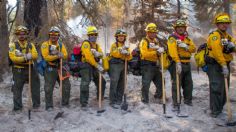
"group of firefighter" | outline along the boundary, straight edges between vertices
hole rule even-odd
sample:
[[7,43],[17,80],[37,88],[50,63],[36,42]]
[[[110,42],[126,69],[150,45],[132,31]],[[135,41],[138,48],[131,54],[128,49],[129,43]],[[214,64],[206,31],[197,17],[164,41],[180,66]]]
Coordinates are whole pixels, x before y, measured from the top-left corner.
[[[65,65],[69,58],[69,63],[72,61],[79,65],[78,73],[81,78],[80,89],[80,102],[83,109],[88,108],[89,92],[89,85],[92,80],[97,88],[97,100],[99,95],[98,88],[101,82],[102,96],[103,101],[105,90],[106,82],[103,76],[100,82],[99,75],[108,72],[110,79],[109,101],[111,108],[119,109],[123,99],[125,83],[126,63],[133,59],[129,46],[126,42],[127,34],[123,29],[118,29],[115,34],[115,41],[111,46],[109,56],[104,55],[101,46],[96,42],[99,34],[97,28],[93,26],[87,27],[87,33],[88,39],[84,41],[81,46],[75,45],[73,51],[73,56],[69,55],[64,43],[60,39],[61,32],[58,27],[52,26],[48,34],[49,39],[41,44],[40,52],[42,57],[46,63],[46,67],[43,73],[45,82],[44,86],[45,96],[46,110],[50,111],[53,110],[53,91],[56,83],[62,81],[62,89],[61,102],[62,106],[68,107],[70,98],[71,86],[69,77],[64,77],[67,72],[66,68],[62,68],[62,75],[60,75],[61,59]],[[166,46],[161,45],[157,37],[157,25],[153,23],[149,23],[145,28],[146,36],[139,43],[138,48],[140,52],[142,84],[141,89],[141,101],[145,104],[149,104],[149,88],[152,81],[156,87],[156,91],[154,97],[157,102],[162,103],[163,94],[162,90],[163,80],[162,82],[163,75],[161,71],[163,64],[161,57],[163,54],[167,54],[170,62],[169,66],[164,69],[170,71],[172,87],[172,100],[173,110],[177,109],[178,104],[177,99],[177,84],[183,89],[183,103],[190,106],[193,105],[192,100],[193,84],[190,61],[192,54],[196,52],[196,46],[188,35],[186,28],[187,28],[186,20],[178,19],[173,25],[174,31],[169,37]],[[217,29],[209,34],[207,41],[207,46],[208,50],[206,62],[208,68],[206,72],[209,78],[210,96],[210,108],[212,117],[216,117],[222,112],[226,99],[224,81],[227,77],[229,81],[230,70],[229,65],[233,58],[232,54],[236,44],[233,38],[226,32],[231,22],[230,16],[225,13],[220,13],[213,19]],[[39,76],[34,64],[39,56],[34,44],[27,40],[29,30],[24,26],[17,26],[15,34],[19,40],[9,45],[9,58],[13,63],[12,70],[14,83],[12,87],[14,107],[12,111],[21,111],[23,107],[22,102],[22,93],[24,84],[31,80],[31,85],[32,103],[33,109],[38,109],[40,106],[40,83]],[[231,52],[224,52],[225,42],[222,45],[222,39],[227,39],[226,44],[232,49]],[[31,66],[31,74],[28,70]],[[30,73],[32,79],[28,79]]]

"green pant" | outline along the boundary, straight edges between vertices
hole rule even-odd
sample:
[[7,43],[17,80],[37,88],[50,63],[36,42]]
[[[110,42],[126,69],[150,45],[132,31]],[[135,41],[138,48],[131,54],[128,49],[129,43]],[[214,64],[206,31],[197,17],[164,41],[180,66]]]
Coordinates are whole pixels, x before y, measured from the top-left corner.
[[110,94],[109,92],[110,103],[113,104],[118,103],[119,105],[122,101],[122,99],[124,92],[124,71],[125,67],[124,65],[126,64],[122,63],[117,63],[113,64],[110,64],[109,74],[110,78]]
[[[217,63],[213,63],[215,64],[207,64],[208,68],[207,74],[209,79],[210,89],[210,107],[212,114],[216,114],[217,115],[222,112],[224,105],[226,101],[225,87],[224,83],[225,83],[224,79],[224,75],[222,73],[222,66]],[[228,77],[228,85],[229,83],[230,77],[229,79]],[[229,66],[228,64],[228,67],[230,70]]]
[[[29,77],[29,69],[27,68],[12,68],[13,75],[13,79],[14,83],[12,87],[13,96],[13,100],[14,106],[13,110],[18,110],[22,109],[23,105],[22,104],[22,94],[23,88],[25,83],[28,83]],[[40,82],[38,74],[34,68],[32,66],[31,71],[31,92],[32,96],[33,108],[36,108],[40,106]]]
[[[58,74],[58,68],[55,68],[48,66],[45,71],[44,75],[45,83],[44,89],[45,91],[45,95],[46,109],[54,107],[53,106],[53,92],[56,81],[59,83],[60,83],[60,80]],[[68,77],[62,81],[62,105],[69,105],[70,93],[71,85]],[[66,73],[67,72],[63,70],[63,77]]]
[[[193,83],[191,69],[191,64],[189,63],[183,63],[181,64],[182,68],[182,71],[180,75],[179,76],[179,87],[180,89],[182,85],[184,101],[186,103],[192,103],[192,99]],[[172,85],[172,93],[173,105],[177,105],[177,90],[176,73],[176,63],[174,62],[172,62],[169,68],[169,71],[171,75]],[[180,102],[178,103],[181,103],[181,88],[179,93],[180,97]]]
[[[97,88],[97,98],[98,100],[99,82],[99,73],[96,68],[93,67],[87,64],[87,66],[82,68],[81,68],[80,72],[81,76],[80,95],[80,102],[82,105],[86,105],[88,104],[89,92],[89,85],[92,80],[93,80]],[[104,97],[106,82],[104,78],[102,76],[102,98]]]
[[149,90],[151,82],[152,80],[153,82],[156,87],[155,99],[156,98],[157,98],[161,99],[162,97],[162,76],[160,71],[160,67],[149,65],[142,65],[141,69],[142,73],[142,87],[141,92],[142,90],[142,102],[147,103],[149,103]]

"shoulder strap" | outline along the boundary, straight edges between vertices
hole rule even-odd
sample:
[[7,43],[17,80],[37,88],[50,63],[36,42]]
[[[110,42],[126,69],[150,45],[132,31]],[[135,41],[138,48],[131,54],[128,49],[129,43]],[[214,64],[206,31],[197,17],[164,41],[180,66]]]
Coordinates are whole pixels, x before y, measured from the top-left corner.
[[15,43],[14,41],[15,47],[16,49],[22,51],[22,50],[17,40]]
[[172,37],[176,39],[178,39],[178,36],[177,36],[173,34],[171,34],[168,39]]

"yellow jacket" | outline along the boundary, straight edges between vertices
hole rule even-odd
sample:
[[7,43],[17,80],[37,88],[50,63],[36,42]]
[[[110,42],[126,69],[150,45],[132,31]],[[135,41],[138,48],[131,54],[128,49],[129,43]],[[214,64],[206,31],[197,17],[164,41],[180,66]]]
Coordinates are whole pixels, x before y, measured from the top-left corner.
[[[91,45],[88,41],[84,41],[82,44],[81,50],[82,52],[82,62],[86,62],[95,67],[97,67],[98,63],[99,62],[96,62],[95,58],[92,52],[91,53],[91,49],[95,49],[99,52],[103,54],[102,50],[99,45],[95,43],[96,44],[92,44],[91,42]],[[99,58],[101,59],[104,57]]]
[[156,49],[149,48],[149,43],[148,45],[147,39],[149,42],[150,44],[151,42],[157,44],[155,45],[159,45],[158,41],[155,39],[153,41],[151,40],[147,37],[146,38],[147,40],[143,39],[141,41],[139,45],[140,53],[141,60],[145,60],[155,62],[160,59],[157,53]]
[[130,50],[129,48],[128,51],[130,54],[130,55],[126,56],[128,55],[124,55],[120,53],[118,48],[121,48],[124,44],[119,42],[118,43],[114,43],[111,45],[110,52],[110,57],[113,58],[118,58],[123,60],[128,59],[126,60],[131,60],[132,58],[132,54],[131,56]]
[[[57,55],[53,55],[51,54],[49,48],[50,50],[51,45],[53,45],[51,41],[52,40],[48,40],[48,41],[43,42],[41,46],[41,52],[43,57],[45,61],[47,61],[49,65],[56,65],[52,62],[59,60],[58,56]],[[62,42],[62,45],[61,50],[58,42],[57,44],[54,45],[56,45],[56,49],[61,52],[63,53],[63,59],[67,59],[68,55],[67,51],[64,44]]]
[[187,51],[183,48],[177,46],[177,39],[175,37],[171,36],[171,38],[170,36],[167,42],[168,48],[168,52],[173,61],[178,62],[190,62],[191,54],[195,52],[196,50],[195,44],[194,44],[192,40],[188,38],[188,37],[183,40],[183,42],[187,44],[189,46],[189,50]]
[[[24,56],[16,56],[16,50],[21,50],[19,49],[17,49],[16,45],[17,44],[13,43],[9,45],[9,56],[12,62],[14,63],[14,67],[19,68],[24,68],[24,64],[26,66],[28,66],[29,62],[29,61],[27,62],[25,61]],[[33,43],[29,43],[32,45],[30,46],[27,45],[30,44],[26,41],[23,42],[23,43],[19,41],[17,41],[17,42],[22,50],[21,52],[24,54],[26,54],[27,50],[27,47],[28,49],[29,47],[28,52],[32,54],[32,60],[35,60],[38,58],[38,54],[36,49]],[[32,61],[30,62],[32,65]]]
[[224,65],[226,65],[226,63],[231,61],[233,60],[233,56],[230,52],[229,54],[223,53],[223,46],[221,42],[221,39],[224,38],[230,39],[232,40],[230,41],[235,43],[235,41],[226,31],[225,33],[221,32],[221,34],[217,31],[213,31],[215,32],[212,32],[209,36],[207,40],[208,50],[209,48],[208,52],[209,50],[209,56],[215,59],[219,64],[223,66]]

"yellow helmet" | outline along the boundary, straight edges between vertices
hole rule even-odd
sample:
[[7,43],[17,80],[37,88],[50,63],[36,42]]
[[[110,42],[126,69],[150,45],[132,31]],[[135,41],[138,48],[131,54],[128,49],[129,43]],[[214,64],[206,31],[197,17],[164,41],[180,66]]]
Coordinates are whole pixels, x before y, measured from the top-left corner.
[[89,26],[87,29],[87,35],[96,34],[98,34],[97,28],[94,26]]
[[148,32],[158,32],[156,24],[152,23],[150,23],[146,26],[145,31]]
[[179,19],[177,20],[176,20],[175,24],[173,26],[174,28],[179,27],[187,27],[187,25],[185,21],[186,20]]
[[230,16],[226,13],[220,13],[216,15],[214,19],[214,22],[215,24],[220,23],[231,23],[231,21]]
[[15,31],[15,34],[17,34],[21,32],[23,32],[28,33],[29,31],[27,27],[21,25],[17,27]]

